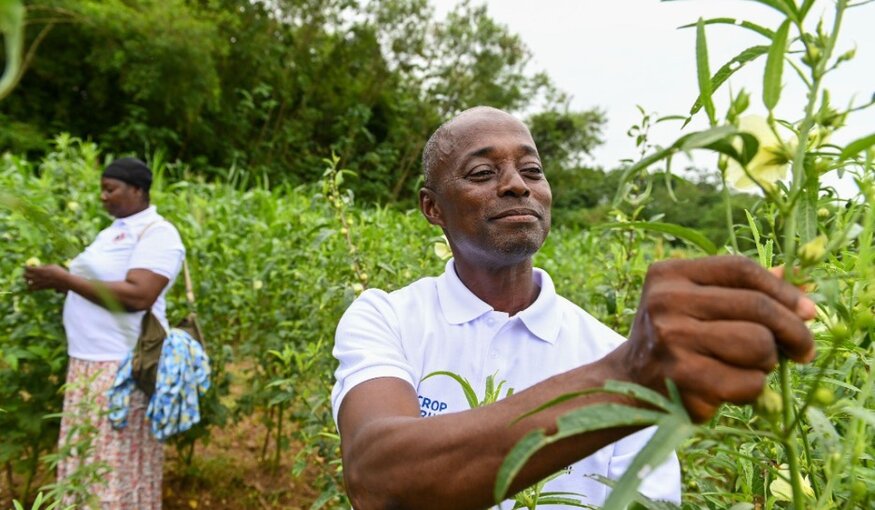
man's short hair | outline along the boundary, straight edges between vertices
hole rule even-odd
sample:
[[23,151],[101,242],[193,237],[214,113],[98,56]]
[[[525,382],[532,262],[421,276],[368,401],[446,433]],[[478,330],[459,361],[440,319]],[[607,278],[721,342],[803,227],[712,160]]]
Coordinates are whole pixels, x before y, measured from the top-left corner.
[[434,189],[435,184],[433,180],[434,171],[443,161],[443,155],[441,154],[440,147],[442,143],[449,141],[451,134],[450,130],[454,122],[463,116],[481,111],[487,111],[500,113],[508,115],[507,112],[490,106],[476,106],[463,111],[446,121],[437,128],[427,141],[424,147],[422,157],[422,165],[424,181],[424,186],[428,188]]

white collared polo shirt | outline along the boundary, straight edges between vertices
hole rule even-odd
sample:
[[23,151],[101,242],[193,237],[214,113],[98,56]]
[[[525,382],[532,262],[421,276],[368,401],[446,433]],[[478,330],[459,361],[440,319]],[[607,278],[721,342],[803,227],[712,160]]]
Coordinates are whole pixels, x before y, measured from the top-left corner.
[[[428,374],[439,371],[453,372],[469,381],[479,397],[483,396],[487,377],[493,375],[496,383],[505,381],[504,387],[518,392],[552,376],[592,362],[604,356],[625,339],[566,299],[557,295],[549,274],[536,268],[533,276],[541,291],[532,305],[513,316],[495,310],[472,293],[458,277],[450,259],[442,276],[424,278],[392,293],[372,289],[365,291],[347,310],[338,324],[334,352],[339,364],[332,399],[335,422],[344,396],[356,385],[379,377],[394,377],[407,381],[417,390],[422,417],[468,410],[469,406],[459,383],[447,376],[433,376],[423,381]],[[583,504],[601,505],[608,494],[607,486],[593,479],[593,474],[618,479],[654,432],[647,428],[607,446],[570,467],[567,473],[548,483],[545,490],[570,492],[583,495]],[[668,461],[647,476],[639,490],[651,498],[680,502],[680,471],[677,459],[673,454]]]
[[[72,274],[92,280],[111,282],[125,280],[128,271],[136,268],[145,269],[170,279],[152,307],[152,311],[169,332],[165,312],[166,305],[165,296],[180,271],[185,254],[185,250],[176,228],[159,215],[155,206],[150,206],[145,210],[127,217],[114,220],[112,224],[98,234],[94,242],[72,260],[69,270]],[[121,360],[133,348],[140,333],[143,312],[112,312],[73,292],[68,292],[64,306],[63,319],[68,345],[68,354],[72,357],[93,361]]]

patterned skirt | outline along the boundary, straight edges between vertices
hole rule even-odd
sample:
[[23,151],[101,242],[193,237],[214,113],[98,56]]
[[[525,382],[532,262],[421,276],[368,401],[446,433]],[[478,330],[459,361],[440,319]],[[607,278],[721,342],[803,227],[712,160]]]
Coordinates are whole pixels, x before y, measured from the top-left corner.
[[131,395],[128,425],[122,430],[113,429],[107,417],[107,405],[106,392],[113,383],[120,361],[107,361],[99,362],[70,358],[59,442],[58,482],[73,488],[72,492],[67,491],[63,506],[71,504],[115,510],[160,510],[164,452],[163,445],[152,436],[145,417],[148,401],[145,394],[136,389]]

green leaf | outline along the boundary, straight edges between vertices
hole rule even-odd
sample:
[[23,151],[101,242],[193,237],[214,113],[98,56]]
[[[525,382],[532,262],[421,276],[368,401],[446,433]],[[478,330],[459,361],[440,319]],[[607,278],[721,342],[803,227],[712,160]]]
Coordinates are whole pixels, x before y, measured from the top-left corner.
[[699,18],[697,25],[696,52],[697,74],[700,95],[699,96],[708,116],[711,125],[716,124],[715,109],[711,95],[712,94],[706,37],[704,28],[705,24],[703,19]]
[[541,430],[532,431],[525,436],[514,447],[504,460],[497,474],[494,496],[496,502],[502,501],[506,496],[512,482],[531,457],[542,448],[558,441],[580,434],[612,427],[649,425],[657,422],[665,413],[613,403],[601,403],[581,407],[562,416],[557,420],[558,431],[549,437]]
[[692,434],[696,427],[691,422],[676,415],[668,415],[660,420],[657,430],[650,440],[632,462],[622,477],[618,480],[603,507],[604,510],[624,510],[629,503],[635,500],[637,493],[637,489],[643,479],[643,475],[659,466],[672,452],[678,446]]
[[5,59],[6,63],[3,74],[0,78],[0,100],[7,96],[17,84],[21,74],[21,63],[24,40],[24,26],[25,10],[23,4],[17,0],[0,0],[0,32],[3,36],[6,55]]
[[850,159],[860,152],[867,149],[875,144],[875,133],[863,137],[855,140],[846,146],[840,153],[840,159],[845,160]]
[[790,25],[790,19],[783,22],[776,33],[768,53],[765,69],[763,85],[763,102],[767,109],[771,112],[777,104],[780,97],[782,85],[782,78],[784,59]]
[[667,157],[678,150],[674,145],[660,150],[648,156],[626,169],[621,176],[617,194],[614,199],[614,205],[619,204],[623,197],[622,191],[625,183],[639,172],[645,169],[651,165]]
[[[759,45],[745,49],[725,64],[715,73],[711,79],[711,90],[712,94],[730,77],[748,63],[767,53],[770,47],[766,45]],[[694,114],[700,110],[702,106],[701,97],[697,98],[690,110],[690,115]]]
[[[719,18],[713,18],[704,21],[705,25],[716,24],[725,24],[742,27],[751,30],[764,36],[771,40],[774,35],[774,31],[751,22],[745,20],[741,20],[737,18],[723,17]],[[690,28],[698,25],[697,23],[680,26],[679,28]]]
[[683,240],[701,249],[708,255],[713,255],[717,253],[717,248],[709,239],[699,232],[693,229],[674,224],[655,222],[636,221],[634,222],[621,222],[609,223],[596,226],[597,229],[638,229],[666,233]]
[[817,235],[817,210],[818,190],[815,188],[809,188],[802,196],[796,211],[797,232],[799,235],[801,245],[814,239]]
[[707,147],[717,141],[724,139],[737,132],[735,127],[731,125],[722,125],[702,131],[690,134],[687,138],[685,138],[680,146],[680,150],[687,152],[693,149]]
[[875,411],[859,407],[850,407],[843,409],[844,412],[867,423],[871,427],[875,428]]
[[532,456],[545,445],[546,436],[543,430],[535,430],[530,432],[519,441],[505,458],[497,474],[496,483],[494,490],[494,499],[496,503],[504,500],[513,481],[520,471]]
[[442,375],[450,377],[458,382],[462,388],[470,408],[475,408],[479,406],[479,400],[471,385],[467,380],[455,373],[447,371],[434,371],[422,378],[421,382],[437,375]]
[[604,390],[616,394],[630,396],[642,402],[648,403],[660,409],[670,412],[678,410],[676,404],[658,392],[644,386],[629,382],[614,380],[607,380],[604,386]]

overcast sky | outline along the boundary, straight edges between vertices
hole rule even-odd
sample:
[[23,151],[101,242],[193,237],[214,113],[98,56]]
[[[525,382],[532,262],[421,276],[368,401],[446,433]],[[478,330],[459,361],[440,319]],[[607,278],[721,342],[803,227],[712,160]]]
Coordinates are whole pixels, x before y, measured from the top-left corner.
[[[595,152],[595,163],[607,168],[616,167],[621,159],[636,157],[634,142],[625,135],[628,128],[641,119],[636,104],[659,115],[686,114],[698,93],[695,64],[695,28],[678,30],[679,26],[695,22],[698,18],[731,17],[749,20],[775,30],[781,20],[780,14],[753,1],[727,0],[693,0],[666,2],[655,0],[487,0],[491,16],[521,36],[533,53],[532,69],[546,71],[560,88],[573,96],[572,106],[577,109],[600,107],[607,113],[608,121],[604,145]],[[840,53],[857,46],[856,58],[828,77],[827,84],[835,105],[846,105],[856,93],[856,105],[875,94],[875,2],[849,11],[845,18],[838,45]],[[766,42],[762,36],[737,27],[711,25],[706,31],[712,73],[745,48]],[[748,113],[766,114],[761,99],[762,72],[765,56],[738,72],[730,82],[734,90],[744,87],[754,95]],[[792,121],[801,116],[805,95],[794,72],[785,66],[785,88],[776,112]],[[838,141],[846,141],[875,132],[875,108],[850,118],[849,127],[839,133]],[[660,143],[668,144],[681,134],[677,123],[653,133]],[[832,2],[818,1],[808,18],[815,19],[825,14],[831,22]],[[719,114],[725,112],[728,89],[724,84],[715,97]],[[432,0],[440,17],[455,4],[457,0]],[[686,130],[705,127],[700,123],[688,126]]]

